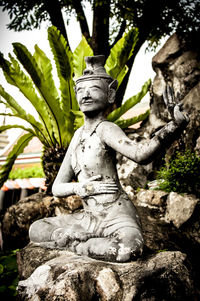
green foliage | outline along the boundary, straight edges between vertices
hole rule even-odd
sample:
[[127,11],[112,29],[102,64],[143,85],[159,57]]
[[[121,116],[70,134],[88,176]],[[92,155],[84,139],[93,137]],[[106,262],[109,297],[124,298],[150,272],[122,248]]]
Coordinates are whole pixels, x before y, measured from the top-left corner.
[[34,178],[44,178],[45,176],[42,167],[38,166],[34,166],[32,167],[28,167],[23,169],[19,168],[12,170],[11,171],[9,174],[9,179],[13,179],[11,180],[17,179]]
[[[13,43],[15,58],[10,54],[10,61],[5,59],[1,53],[0,58],[0,66],[8,83],[17,87],[35,109],[38,114],[38,119],[26,112],[20,105],[20,101],[16,100],[4,90],[0,84],[0,95],[3,99],[1,101],[12,113],[0,113],[1,116],[17,117],[27,122],[31,126],[16,125],[8,125],[0,127],[0,132],[6,130],[17,127],[25,130],[29,133],[21,137],[16,145],[8,156],[5,165],[1,167],[0,176],[0,188],[6,180],[17,156],[22,152],[27,144],[34,136],[38,137],[41,142],[44,146],[44,150],[66,150],[73,136],[76,129],[83,125],[84,121],[83,114],[80,110],[75,96],[73,75],[75,79],[80,76],[85,68],[84,57],[92,55],[94,53],[84,37],[73,53],[70,50],[65,39],[55,26],[51,26],[48,30],[48,38],[55,63],[60,86],[58,91],[54,82],[52,72],[52,64],[50,60],[42,50],[36,44],[33,56],[25,46],[19,43]],[[113,78],[118,80],[120,85],[128,69],[126,63],[132,55],[137,40],[138,32],[136,29],[132,29],[122,37],[112,49],[105,65],[106,70]],[[128,120],[124,120],[120,117],[141,100],[148,90],[150,85],[150,79],[144,85],[138,94],[128,99],[121,107],[114,111],[108,116],[108,120],[115,122],[123,129],[135,123],[145,119],[148,115],[149,111]]]
[[0,296],[1,300],[16,300],[17,290],[16,292],[16,287],[18,283],[18,274],[16,258],[16,252],[20,250],[13,250],[2,253],[4,252],[0,252]]
[[135,119],[123,121],[127,123],[128,124],[123,124],[121,119],[120,121],[120,118],[121,116],[134,106],[141,101],[144,96],[145,96],[149,89],[151,84],[151,80],[149,79],[142,87],[141,91],[138,94],[131,97],[122,104],[121,107],[120,107],[116,109],[107,116],[108,120],[116,123],[123,128],[127,127],[136,123],[140,121],[145,119],[148,116],[149,112],[148,110],[143,116],[141,115],[137,117],[134,117]]
[[138,38],[138,29],[132,29],[127,33],[125,33],[123,37],[114,45],[110,51],[110,54],[106,62],[105,67],[107,73],[112,77],[118,80],[119,85],[120,85],[124,77],[128,71],[127,62],[130,58],[131,57]]
[[169,161],[158,173],[157,179],[161,179],[165,180],[159,184],[159,189],[169,192],[173,191],[180,193],[189,193],[197,195],[199,198],[200,194],[200,156],[189,150],[187,150],[183,153],[177,152],[174,158]]
[[8,155],[6,159],[6,163],[1,167],[0,172],[0,187],[2,186],[5,181],[6,181],[14,163],[14,162],[20,153],[22,153],[24,149],[32,138],[33,138],[33,134],[31,133],[27,133],[20,137],[16,144],[15,144],[13,148]]

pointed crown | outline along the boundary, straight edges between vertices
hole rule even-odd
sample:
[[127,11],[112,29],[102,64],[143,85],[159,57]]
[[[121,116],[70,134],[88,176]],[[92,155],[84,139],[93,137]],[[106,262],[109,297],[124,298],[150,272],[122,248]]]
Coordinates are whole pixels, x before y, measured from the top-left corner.
[[114,80],[111,76],[107,74],[105,68],[104,69],[105,60],[105,56],[103,55],[95,55],[97,56],[93,56],[85,57],[86,67],[87,68],[83,71],[83,75],[76,80],[76,84],[77,84],[82,81],[88,80],[99,79],[104,79],[110,82],[110,83],[114,81]]

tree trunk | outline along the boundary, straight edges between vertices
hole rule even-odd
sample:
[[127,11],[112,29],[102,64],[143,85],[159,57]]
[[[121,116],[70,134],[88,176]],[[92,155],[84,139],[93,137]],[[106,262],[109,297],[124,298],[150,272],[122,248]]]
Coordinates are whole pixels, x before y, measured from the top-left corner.
[[81,31],[84,37],[85,37],[89,44],[90,44],[90,35],[87,21],[82,5],[80,0],[74,0],[72,4],[76,12],[77,17],[77,21],[78,21],[80,25]]
[[69,43],[65,26],[61,10],[61,8],[60,4],[58,0],[51,1],[47,0],[44,0],[45,9],[46,9],[50,17],[50,18],[52,25],[56,26],[61,33],[65,38],[67,42],[67,43],[69,47]]
[[93,26],[92,43],[91,43],[93,51],[94,51],[94,55],[104,54],[107,57],[109,53],[109,26],[110,6],[110,0],[103,1],[95,0],[93,6],[94,15],[93,22]]

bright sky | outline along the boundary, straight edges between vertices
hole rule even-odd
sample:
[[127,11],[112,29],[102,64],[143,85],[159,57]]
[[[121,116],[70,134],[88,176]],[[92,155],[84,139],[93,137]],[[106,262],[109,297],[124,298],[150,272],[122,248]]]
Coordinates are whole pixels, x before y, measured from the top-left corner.
[[[0,7],[0,50],[4,55],[7,60],[8,56],[8,52],[12,53],[12,42],[19,42],[25,45],[32,54],[34,51],[34,45],[37,44],[50,58],[52,57],[49,45],[47,38],[47,29],[49,24],[43,23],[40,30],[25,31],[19,32],[10,31],[5,27],[9,22],[9,18],[6,12],[2,12]],[[155,74],[151,66],[151,61],[155,53],[145,53],[145,44],[141,49],[136,58],[133,69],[131,73],[129,83],[126,91],[125,98],[126,99],[130,97],[139,92],[140,89],[144,82],[150,78],[154,78]],[[2,71],[0,69],[0,83],[5,89],[9,93],[28,111],[34,115],[33,108],[30,108],[29,102],[22,96],[18,89],[10,85],[5,81]],[[79,43],[81,39],[81,34],[79,26],[75,18],[72,17],[67,28],[66,26],[70,44],[72,51],[76,48]],[[90,8],[86,6],[86,14],[90,22],[89,26],[91,29],[92,23],[92,12]],[[1,104],[0,106],[0,111],[4,110]],[[0,117],[0,126],[2,123],[2,117]],[[15,120],[13,123],[19,122]],[[15,130],[15,134],[18,132]]]

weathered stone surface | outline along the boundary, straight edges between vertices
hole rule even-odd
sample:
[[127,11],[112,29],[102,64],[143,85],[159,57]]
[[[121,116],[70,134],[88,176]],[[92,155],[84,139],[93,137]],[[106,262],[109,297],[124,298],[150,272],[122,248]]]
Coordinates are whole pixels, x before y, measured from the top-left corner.
[[65,199],[59,199],[52,196],[45,195],[44,193],[38,193],[21,200],[13,206],[9,207],[4,215],[2,222],[2,229],[4,245],[5,248],[21,248],[25,246],[29,242],[28,231],[31,224],[36,220],[46,217],[59,215],[63,213],[70,213],[76,209],[81,206],[81,201],[80,197],[76,196],[71,196]]
[[188,194],[181,195],[174,192],[171,192],[168,197],[167,200],[167,208],[165,216],[165,221],[168,222],[173,222],[174,226],[178,228],[187,221],[188,221],[192,214],[198,201],[199,200],[195,197],[191,195],[186,195]]
[[[186,300],[190,298],[195,298],[195,290],[187,262],[186,255],[180,252],[162,252],[147,256],[137,261],[123,264],[117,263],[104,262],[81,256],[65,251],[48,250],[46,256],[43,249],[33,245],[29,245],[18,254],[19,264],[23,262],[23,267],[19,267],[21,271],[26,269],[29,264],[29,258],[36,262],[35,271],[33,265],[31,270],[22,274],[30,277],[25,280],[21,280],[18,286],[19,296],[19,300],[25,300],[52,301],[56,300],[83,301],[97,300],[108,301],[156,300]],[[41,260],[41,265],[38,267],[39,259]],[[35,253],[35,256],[30,258]]]
[[[184,109],[189,114],[190,122],[187,127],[187,128],[177,141],[169,148],[160,152],[154,161],[146,167],[133,164],[131,165],[128,159],[120,157],[118,170],[121,181],[124,186],[132,186],[135,190],[139,187],[145,188],[147,181],[155,179],[155,170],[158,170],[163,164],[163,159],[166,153],[169,156],[173,155],[175,151],[185,147],[185,148],[198,149],[198,139],[200,136],[200,74],[199,64],[200,56],[200,47],[195,38],[188,41],[181,41],[177,34],[173,34],[167,41],[157,54],[153,57],[152,64],[156,75],[153,81],[152,88],[150,92],[150,109],[151,113],[141,128],[136,130],[136,133],[132,134],[132,139],[136,141],[150,138],[154,132],[164,125],[169,119],[168,113],[162,95],[165,85],[170,82],[173,86],[176,93],[179,91],[181,93],[181,97]],[[123,169],[126,172],[123,174]]]
[[134,196],[134,201],[141,220],[144,238],[147,248],[154,252],[156,250],[181,250],[182,252],[187,254],[192,266],[196,284],[199,288],[200,270],[199,254],[200,252],[200,222],[199,218],[200,214],[200,200],[191,195],[186,194],[180,195],[176,193],[172,192],[168,194],[162,191],[152,190],[146,190],[142,189]]
[[185,247],[187,246],[189,238],[191,244],[195,244],[199,249],[197,237],[200,237],[200,224],[198,216],[199,212],[200,202],[195,196],[186,194],[181,195],[174,192],[168,193],[157,190],[149,190],[141,189],[132,199],[137,208],[141,220],[146,246],[152,250],[166,249],[175,249],[184,251],[184,240],[185,238]]

